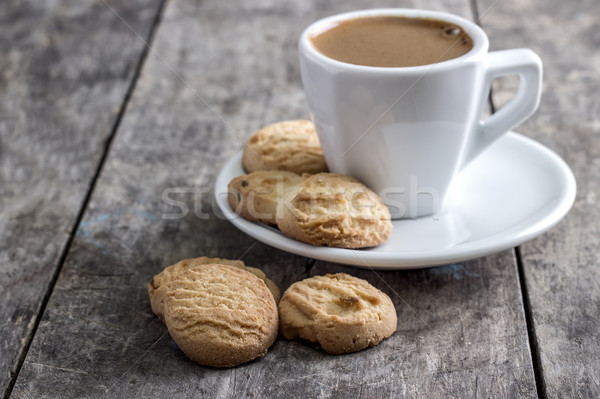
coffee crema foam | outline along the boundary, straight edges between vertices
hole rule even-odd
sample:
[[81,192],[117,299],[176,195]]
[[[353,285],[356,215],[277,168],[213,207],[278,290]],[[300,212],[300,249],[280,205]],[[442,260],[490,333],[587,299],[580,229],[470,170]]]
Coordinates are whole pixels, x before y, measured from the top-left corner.
[[310,37],[312,44],[317,51],[326,56],[335,60],[351,64],[378,67],[406,67],[428,65],[456,58],[468,53],[473,47],[473,39],[460,27],[446,21],[422,18],[413,18],[398,16],[374,16],[348,20],[332,24],[328,29],[322,30]]

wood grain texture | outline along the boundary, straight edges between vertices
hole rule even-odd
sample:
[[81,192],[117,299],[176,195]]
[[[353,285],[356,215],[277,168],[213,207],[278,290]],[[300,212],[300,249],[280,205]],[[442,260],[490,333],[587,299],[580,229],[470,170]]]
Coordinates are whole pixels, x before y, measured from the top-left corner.
[[[548,233],[522,246],[521,251],[526,285],[545,391],[548,397],[591,398],[600,396],[600,257],[600,143],[598,139],[600,131],[600,83],[598,79],[600,39],[597,23],[600,12],[600,2],[585,0],[574,3],[534,0],[524,2],[512,1],[501,2],[483,1],[484,7],[491,8],[482,20],[485,29],[493,39],[490,44],[497,49],[515,47],[530,47],[540,55],[544,63],[544,88],[540,108],[536,114],[518,130],[538,140],[561,155],[572,168],[578,184],[578,193],[574,207],[564,220]],[[514,85],[503,84],[496,88],[493,98],[503,102],[510,96]]]
[[[0,282],[0,337],[0,390],[5,394],[24,350],[29,342],[35,322],[73,228],[92,179],[143,50],[143,45],[101,1],[28,2],[24,1],[5,1],[0,4],[0,139]],[[115,6],[119,13],[143,34],[147,34],[158,8],[156,0],[140,1]]]
[[[148,58],[97,185],[13,391],[13,397],[266,397],[270,398],[309,397],[508,397],[537,397],[514,256],[512,250],[470,262],[414,272],[374,272],[309,260],[271,248],[241,233],[215,212],[212,189],[217,173],[253,131],[266,123],[308,116],[300,84],[296,46],[297,37],[306,25],[319,17],[343,11],[371,7],[368,1],[354,0],[339,6],[332,3],[258,0],[234,4],[217,0],[200,2],[169,1]],[[278,339],[265,358],[231,369],[212,369],[192,363],[175,347],[166,329],[151,312],[145,284],[164,267],[179,260],[203,255],[243,259],[247,264],[260,267],[284,290],[293,282],[313,274],[343,271],[365,278],[390,295],[397,308],[400,319],[398,333],[375,348],[344,356],[331,356],[303,342]],[[448,2],[436,6],[471,17],[467,2]],[[424,7],[421,3],[401,4]]]

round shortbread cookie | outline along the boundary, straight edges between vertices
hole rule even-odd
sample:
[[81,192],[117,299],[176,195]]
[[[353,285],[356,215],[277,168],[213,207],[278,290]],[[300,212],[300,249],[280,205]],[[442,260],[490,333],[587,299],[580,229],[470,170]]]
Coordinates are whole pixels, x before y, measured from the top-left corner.
[[397,315],[391,299],[385,294],[364,280],[342,273],[311,277],[293,284],[285,292],[279,304],[280,332],[287,339],[303,338],[309,341],[319,343],[327,353],[336,354],[354,352],[377,344],[394,333],[397,327]]
[[262,270],[247,266],[240,260],[232,260],[217,258],[200,257],[198,258],[181,260],[181,261],[173,265],[167,267],[160,273],[154,276],[152,280],[148,283],[148,290],[152,311],[160,320],[164,322],[164,304],[167,293],[169,282],[178,276],[181,272],[190,268],[208,264],[218,264],[227,265],[246,270],[263,280],[268,288],[271,292],[276,302],[279,302],[280,296],[280,291],[274,282],[267,278],[265,274]]
[[245,146],[243,153],[242,163],[247,172],[251,172],[263,170],[280,170],[294,172],[299,174],[306,173],[316,173],[328,171],[324,156],[313,123],[307,120],[293,120],[276,123],[266,126],[252,134]]
[[267,223],[265,224],[276,225],[276,214],[281,212],[282,199],[290,192],[290,190],[302,181],[302,177],[296,173],[284,171],[257,171],[249,174],[236,177],[228,184],[228,202],[233,211],[239,214],[246,219],[253,221]]
[[164,308],[165,323],[172,338],[183,352],[191,359],[201,364],[216,367],[232,367],[265,355],[277,337],[278,327],[278,317],[277,306],[271,293],[262,280],[248,271],[227,265],[209,264],[184,270],[170,282]]
[[291,190],[289,195],[284,199],[281,215],[277,215],[277,226],[284,233],[298,240],[319,246],[326,245],[331,247],[352,248],[374,247],[381,244],[389,238],[393,228],[389,211],[378,196],[371,190],[356,179],[350,176],[331,173],[321,173],[310,176]]

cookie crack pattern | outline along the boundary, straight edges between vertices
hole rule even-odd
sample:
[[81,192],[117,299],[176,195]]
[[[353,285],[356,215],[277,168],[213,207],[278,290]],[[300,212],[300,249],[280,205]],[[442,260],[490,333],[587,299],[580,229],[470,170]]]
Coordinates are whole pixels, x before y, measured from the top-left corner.
[[287,339],[302,338],[319,343],[324,350],[330,353],[345,353],[360,350],[377,344],[382,340],[395,332],[397,324],[397,316],[391,298],[365,281],[342,273],[311,277],[291,285],[284,294],[279,304],[280,324],[280,331]]
[[248,268],[242,262],[222,260],[236,265],[219,264],[209,262],[220,259],[199,258],[186,261],[170,266],[152,280],[148,287],[152,308],[159,318],[164,321],[173,339],[184,353],[193,360],[201,364],[218,367],[230,367],[265,355],[277,336],[278,326],[278,318],[276,300],[279,296],[279,291],[275,284],[258,269]]

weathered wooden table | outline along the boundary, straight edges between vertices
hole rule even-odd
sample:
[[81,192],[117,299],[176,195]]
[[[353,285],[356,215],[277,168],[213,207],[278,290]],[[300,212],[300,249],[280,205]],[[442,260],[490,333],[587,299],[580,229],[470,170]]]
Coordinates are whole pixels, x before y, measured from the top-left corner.
[[[600,140],[600,52],[600,4],[595,0],[572,2],[499,0],[365,1],[249,1],[71,0],[44,2],[7,0],[0,4],[0,380],[4,396],[17,398],[98,397],[433,397],[600,397]],[[575,208],[556,228],[521,247],[467,262],[423,270],[377,272],[311,260],[277,250],[251,239],[214,213],[211,189],[217,172],[256,128],[276,120],[308,117],[299,74],[295,41],[303,28],[318,17],[371,6],[419,7],[450,11],[479,21],[490,37],[492,49],[532,47],[545,62],[544,92],[539,112],[517,130],[553,149],[571,165],[579,184]],[[158,271],[177,260],[202,255],[238,258],[263,268],[283,290],[299,278],[334,271],[345,271],[370,281],[392,297],[399,313],[397,334],[373,349],[343,356],[330,356],[305,344],[278,339],[265,358],[231,369],[212,369],[192,363],[175,347],[165,328],[151,313],[145,283]],[[494,86],[491,102],[497,106],[508,98],[514,85],[506,80]],[[175,208],[164,200],[165,192],[188,207],[183,218],[170,218]]]

